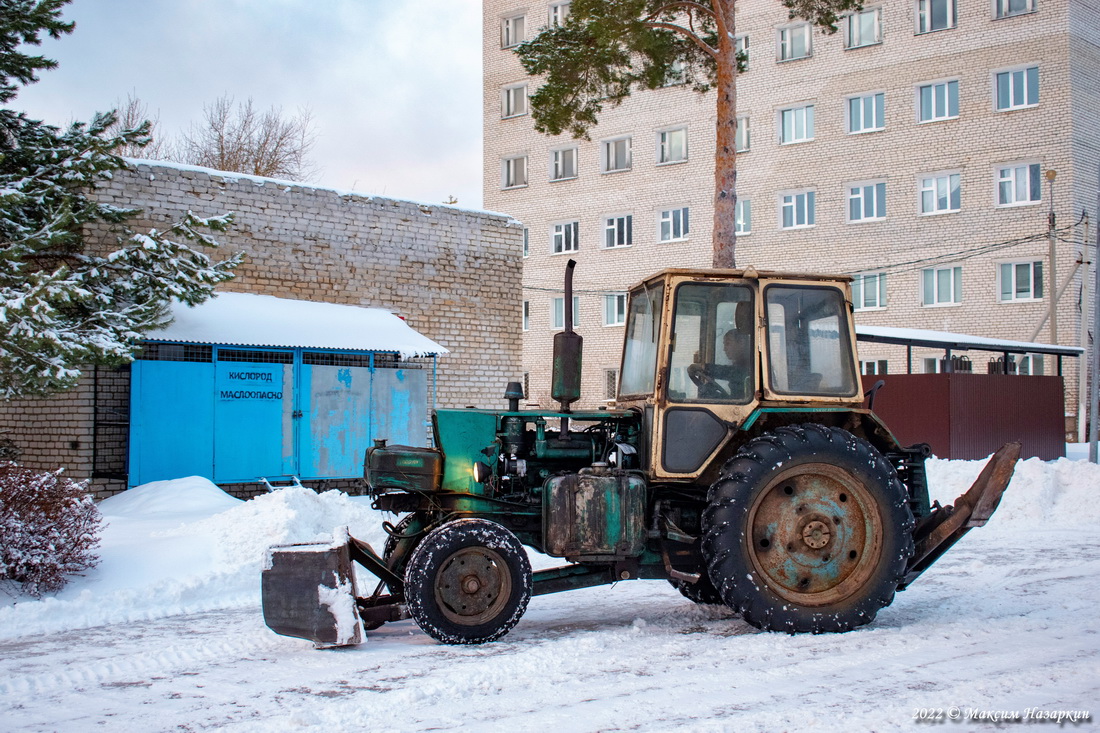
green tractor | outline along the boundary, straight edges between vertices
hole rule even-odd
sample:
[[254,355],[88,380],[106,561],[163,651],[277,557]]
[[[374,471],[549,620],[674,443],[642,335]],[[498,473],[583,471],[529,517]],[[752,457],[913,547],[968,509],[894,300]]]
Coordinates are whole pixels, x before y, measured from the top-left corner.
[[[522,388],[507,384],[504,410],[440,409],[433,414],[434,448],[392,446],[379,439],[366,455],[366,477],[375,508],[401,514],[381,554],[343,531],[332,543],[271,547],[262,579],[264,621],[279,634],[309,639],[321,647],[359,643],[364,630],[411,616],[429,636],[448,644],[474,644],[498,640],[518,622],[532,596],[635,579],[665,579],[694,603],[725,604],[756,628],[792,633],[842,632],[867,624],[971,527],[984,525],[998,504],[1019,456],[1019,444],[1008,444],[995,454],[973,486],[951,506],[930,505],[925,473],[926,445],[903,447],[872,411],[874,392],[864,395],[858,373],[849,277],[749,271],[668,269],[650,277],[630,290],[618,395],[613,410],[570,410],[580,395],[581,343],[567,311],[564,331],[555,336],[552,394],[558,410],[521,410]],[[564,561],[561,566],[532,572],[525,546]],[[373,594],[359,595],[353,562],[379,578]],[[565,304],[571,304],[572,261],[566,271]]]

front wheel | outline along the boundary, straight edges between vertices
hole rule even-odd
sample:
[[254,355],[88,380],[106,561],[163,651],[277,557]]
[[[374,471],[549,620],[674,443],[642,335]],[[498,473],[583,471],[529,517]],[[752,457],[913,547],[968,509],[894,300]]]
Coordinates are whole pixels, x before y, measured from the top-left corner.
[[449,644],[478,644],[496,640],[508,632],[524,613],[532,592],[532,574],[530,564],[522,545],[512,532],[497,523],[481,519],[460,519],[440,526],[428,534],[413,552],[406,566],[405,595],[409,612],[423,631],[437,640]]
[[725,602],[757,628],[790,632],[844,632],[873,621],[879,609],[890,604],[913,550],[912,534],[913,522],[906,491],[889,462],[870,444],[844,430],[818,425],[785,427],[753,440],[723,467],[719,480],[711,487],[704,519],[704,553],[711,578]]

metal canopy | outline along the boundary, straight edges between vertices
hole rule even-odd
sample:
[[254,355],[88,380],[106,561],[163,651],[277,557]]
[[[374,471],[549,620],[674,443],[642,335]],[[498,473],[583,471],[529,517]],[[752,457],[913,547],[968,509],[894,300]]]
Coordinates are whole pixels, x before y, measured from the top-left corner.
[[999,353],[1018,354],[1028,353],[1078,357],[1084,355],[1084,348],[1078,347],[995,339],[949,332],[906,328],[878,327],[856,325],[856,334],[859,341],[941,349],[948,351],[980,350]]

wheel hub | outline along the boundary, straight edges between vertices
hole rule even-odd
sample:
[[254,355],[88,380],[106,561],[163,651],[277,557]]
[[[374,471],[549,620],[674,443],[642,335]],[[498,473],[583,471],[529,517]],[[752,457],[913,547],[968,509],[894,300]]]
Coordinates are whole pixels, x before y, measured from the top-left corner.
[[832,537],[829,527],[823,522],[819,520],[814,520],[805,524],[802,530],[801,535],[803,542],[811,549],[820,549],[828,545]]
[[495,618],[507,602],[512,587],[510,575],[501,556],[494,550],[483,547],[469,547],[455,552],[444,562],[436,578],[435,595],[443,614],[453,622],[470,626],[479,625]]

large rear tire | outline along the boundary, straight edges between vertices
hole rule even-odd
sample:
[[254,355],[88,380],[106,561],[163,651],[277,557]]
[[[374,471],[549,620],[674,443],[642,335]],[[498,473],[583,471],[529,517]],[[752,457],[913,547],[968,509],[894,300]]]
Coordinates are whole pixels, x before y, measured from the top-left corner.
[[674,587],[686,598],[697,604],[712,605],[724,605],[724,601],[718,591],[714,586],[707,574],[704,573],[700,579],[694,584],[687,581],[669,579],[670,584]]
[[913,549],[911,533],[914,525],[907,494],[892,465],[869,443],[841,429],[811,424],[780,429],[751,441],[723,467],[718,481],[711,487],[703,519],[704,537],[703,551],[711,579],[725,603],[739,612],[746,621],[760,629],[790,632],[844,632],[871,622],[879,610],[891,603]]
[[478,644],[496,640],[508,632],[519,621],[527,606],[532,592],[532,574],[530,564],[522,545],[512,532],[497,523],[482,519],[461,519],[444,524],[429,533],[413,552],[406,566],[405,595],[409,612],[423,631],[437,640],[449,644]]

